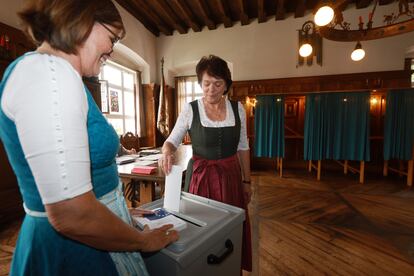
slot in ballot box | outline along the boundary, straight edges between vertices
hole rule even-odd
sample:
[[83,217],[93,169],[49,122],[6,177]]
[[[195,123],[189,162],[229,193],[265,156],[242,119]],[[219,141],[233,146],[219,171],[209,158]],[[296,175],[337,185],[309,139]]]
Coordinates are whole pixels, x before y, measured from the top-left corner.
[[[222,275],[230,276],[235,275],[240,275],[243,222],[245,218],[245,213],[243,209],[191,194],[182,192],[180,202],[180,213],[172,212],[173,214],[187,222],[187,227],[179,232],[180,239],[160,251],[153,253],[142,253],[143,257],[150,275],[158,276],[167,275],[192,276],[213,275],[217,276]],[[156,201],[140,206],[143,208],[152,210],[163,206],[163,198]]]

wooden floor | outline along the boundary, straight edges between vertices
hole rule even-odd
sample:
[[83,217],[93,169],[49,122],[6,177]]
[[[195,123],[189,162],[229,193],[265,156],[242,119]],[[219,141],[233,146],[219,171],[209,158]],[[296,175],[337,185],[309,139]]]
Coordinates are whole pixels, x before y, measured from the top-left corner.
[[316,181],[313,175],[298,169],[298,171],[285,171],[284,178],[278,178],[272,173],[254,173],[255,191],[254,201],[251,206],[254,223],[254,245],[257,251],[254,261],[256,275],[414,275],[414,190],[406,188],[404,179],[369,179],[363,184],[359,184],[356,176],[346,176],[336,173],[324,175],[321,182]]
[[[406,188],[404,179],[392,178],[367,178],[365,184],[359,184],[356,176],[346,176],[336,173],[325,173],[321,182],[316,181],[314,175],[302,170],[285,170],[283,178],[277,177],[274,172],[254,172],[252,177],[254,190],[250,211],[253,231],[253,275],[405,275],[414,275],[414,189]],[[0,275],[8,275],[8,269],[20,222],[16,222],[0,235]]]

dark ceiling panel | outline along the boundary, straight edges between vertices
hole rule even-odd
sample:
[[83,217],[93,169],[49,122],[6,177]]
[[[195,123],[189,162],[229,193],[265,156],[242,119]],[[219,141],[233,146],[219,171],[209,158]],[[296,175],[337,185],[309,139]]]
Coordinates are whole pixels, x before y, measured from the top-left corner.
[[[172,35],[174,31],[178,31],[181,35],[187,33],[190,27],[194,32],[198,32],[207,26],[209,30],[214,30],[218,26],[223,25],[227,28],[234,26],[239,20],[242,25],[255,24],[265,22],[273,17],[277,20],[283,20],[290,17],[303,17],[311,12],[315,12],[320,2],[319,0],[115,0],[125,9],[138,20],[151,32],[157,36],[161,33],[168,35]],[[374,0],[336,0],[340,8],[364,8],[374,3]],[[385,5],[393,2],[396,0],[379,0],[379,5]]]
[[208,8],[205,4],[204,0],[196,0],[192,1],[187,1],[187,4],[191,5],[192,8],[194,12],[196,12],[198,16],[204,24],[202,25],[208,27],[208,29],[212,30],[216,29],[216,24],[209,11],[208,12]]
[[295,18],[302,17],[304,16],[306,8],[306,0],[298,0],[297,3],[295,12],[294,16]]
[[259,23],[266,22],[266,17],[265,4],[265,0],[257,0],[257,4],[258,14],[257,13],[258,21]]
[[186,22],[187,26],[191,27],[194,32],[198,32],[202,30],[199,23],[194,16],[194,15],[188,7],[184,0],[169,0],[171,1],[166,1],[168,2],[170,6],[181,19],[185,22]]
[[285,19],[286,11],[284,6],[285,2],[285,0],[277,0],[277,6],[276,11],[275,20],[283,20]]
[[155,11],[159,13],[166,22],[181,34],[183,34],[187,33],[187,27],[183,26],[183,25],[180,21],[174,14],[174,13],[170,8],[168,4],[163,0],[152,0],[151,3],[155,9]]
[[216,2],[216,12],[217,10],[221,18],[221,20],[226,28],[232,27],[233,25],[230,13],[226,3],[225,4],[225,0],[215,0]]

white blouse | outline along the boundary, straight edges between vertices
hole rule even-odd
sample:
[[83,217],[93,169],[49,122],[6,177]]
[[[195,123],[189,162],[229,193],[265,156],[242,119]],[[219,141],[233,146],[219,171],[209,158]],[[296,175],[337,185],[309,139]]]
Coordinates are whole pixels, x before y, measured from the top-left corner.
[[69,199],[92,190],[87,124],[88,103],[81,77],[67,61],[58,57],[39,53],[29,55],[18,63],[7,81],[0,104],[7,117],[15,123],[19,139],[26,159],[33,174],[38,189],[40,193],[43,204],[49,204]]
[[[178,117],[175,125],[170,135],[166,140],[172,144],[177,148],[181,142],[183,138],[187,132],[191,127],[192,122],[193,118],[193,112],[190,103],[187,103]],[[221,121],[214,121],[210,120],[206,114],[204,106],[202,99],[198,99],[197,102],[200,115],[200,120],[203,127],[226,127],[235,126],[235,116],[230,102],[226,97],[226,116],[225,120]],[[238,101],[238,110],[241,123],[239,144],[237,150],[249,150],[246,127],[246,120],[245,111],[243,105]]]

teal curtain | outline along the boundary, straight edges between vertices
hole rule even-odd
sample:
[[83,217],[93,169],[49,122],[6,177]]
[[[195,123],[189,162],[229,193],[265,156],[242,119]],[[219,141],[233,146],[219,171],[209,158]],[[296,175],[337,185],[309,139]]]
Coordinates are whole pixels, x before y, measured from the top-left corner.
[[370,160],[369,123],[369,118],[370,96],[369,92],[355,92],[351,93],[334,93],[312,94],[306,96],[304,136],[304,160],[321,160],[325,159],[342,160]]
[[255,119],[255,130],[254,153],[256,157],[284,157],[284,98],[281,96],[268,95],[264,96],[256,96]]
[[414,128],[414,89],[407,89],[403,90],[392,90],[387,93],[386,104],[385,124],[384,131],[384,160],[388,160],[393,158],[403,160],[411,160],[413,156]]

